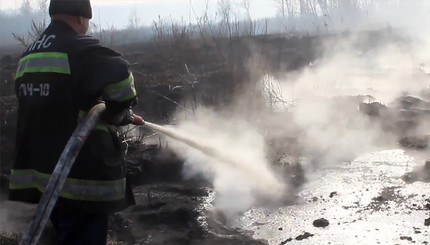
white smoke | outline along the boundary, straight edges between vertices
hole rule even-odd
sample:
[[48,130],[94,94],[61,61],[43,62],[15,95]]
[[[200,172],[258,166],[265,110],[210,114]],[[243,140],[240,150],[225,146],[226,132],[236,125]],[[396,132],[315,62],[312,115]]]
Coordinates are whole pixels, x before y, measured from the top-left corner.
[[[382,146],[389,147],[387,144],[396,142],[394,135],[384,130],[366,115],[359,111],[358,104],[362,101],[371,100],[389,106],[398,96],[409,95],[423,99],[423,92],[428,91],[430,80],[423,67],[429,59],[429,45],[423,38],[419,41],[401,33],[389,33],[382,37],[388,39],[376,44],[363,39],[359,34],[347,38],[338,37],[328,42],[322,42],[324,53],[323,57],[301,71],[293,74],[286,74],[279,82],[282,88],[282,94],[286,99],[298,101],[294,108],[293,119],[303,132],[300,141],[307,150],[307,155],[318,163],[336,164],[337,162],[351,160],[359,154]],[[359,43],[365,43],[367,47],[360,47]],[[383,30],[375,35],[387,32]],[[428,133],[423,130],[422,134]]]
[[36,205],[32,204],[27,204],[20,202],[15,202],[7,201],[5,197],[4,200],[0,201],[1,208],[0,209],[0,231],[4,232],[8,232],[16,234],[21,234],[27,227],[36,209]]
[[215,154],[211,156],[205,155],[201,152],[178,142],[173,142],[173,149],[186,159],[184,170],[185,177],[191,178],[197,175],[202,175],[212,182],[217,195],[214,205],[216,209],[224,213],[227,217],[232,218],[256,204],[257,200],[262,198],[276,202],[281,200],[285,195],[288,189],[272,170],[266,156],[264,138],[257,128],[239,117],[227,116],[202,108],[197,110],[194,118],[180,123],[176,129],[203,147],[213,149]]

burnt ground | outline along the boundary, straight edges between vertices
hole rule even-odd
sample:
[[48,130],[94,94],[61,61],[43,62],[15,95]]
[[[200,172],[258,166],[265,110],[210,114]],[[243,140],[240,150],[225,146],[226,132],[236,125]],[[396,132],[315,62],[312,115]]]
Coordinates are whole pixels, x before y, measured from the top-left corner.
[[[414,230],[402,233],[397,237],[399,242],[426,244],[422,237],[429,234],[425,230],[430,224],[430,196],[424,194],[410,198],[402,191],[402,185],[397,182],[368,193],[368,202],[360,202],[369,186],[361,186],[352,194],[328,182],[318,183],[327,188],[304,194],[303,200],[313,206],[303,214],[300,207],[308,207],[299,201],[283,207],[291,212],[290,219],[275,212],[268,220],[254,218],[260,217],[258,211],[253,215],[246,213],[243,217],[250,218],[249,223],[235,226],[225,224],[225,217],[211,208],[214,193],[210,184],[202,179],[184,180],[181,173],[183,160],[174,155],[165,144],[143,144],[139,142],[130,142],[127,152],[128,170],[137,204],[113,216],[110,221],[109,244],[303,244],[320,244],[324,242],[331,244],[346,244],[339,241],[358,227],[354,225],[369,219],[377,220],[378,216],[360,215],[366,213],[388,216],[400,212],[406,220],[409,212],[420,211]],[[118,47],[130,61],[137,81],[146,81],[136,85],[139,92],[140,104],[136,111],[150,121],[163,124],[172,121],[173,112],[179,107],[175,102],[187,96],[188,102],[179,105],[191,111],[200,105],[215,107],[224,107],[233,102],[234,95],[248,86],[251,77],[268,72],[275,74],[299,69],[323,54],[316,48],[320,38],[329,39],[334,37],[314,37],[286,38],[282,36],[248,37],[224,41],[216,40],[212,42],[169,42],[144,45],[140,44]],[[17,54],[2,54],[1,67],[1,166],[1,188],[3,196],[7,190],[7,183],[12,157],[16,104],[11,81],[17,60]],[[404,108],[389,108],[376,104],[362,104],[360,110],[381,123],[383,127],[398,132],[399,125],[407,132],[414,126],[414,122],[396,124],[393,120]],[[424,151],[428,148],[428,138],[422,135],[398,134],[399,143],[405,148]],[[299,165],[287,165],[286,176],[297,186],[307,191],[305,181],[308,177]],[[401,183],[424,183],[424,188],[430,180],[423,169],[418,166],[414,169],[409,168]],[[11,230],[2,220],[0,244],[18,244],[19,234],[26,226]],[[369,47],[381,45],[381,40],[392,34],[382,33],[363,33],[363,42],[356,45]],[[10,209],[1,211],[12,212],[6,215],[23,224],[28,221],[34,207],[26,207],[18,216]],[[48,225],[40,244],[54,244],[56,236]],[[260,51],[261,66],[251,72],[248,68],[248,63],[255,62],[253,55],[256,49]],[[358,169],[351,169],[350,174],[336,185],[347,185]],[[357,244],[353,241],[366,241],[366,237],[359,239],[354,234],[347,244]],[[392,203],[401,203],[407,198],[407,206],[393,207]],[[277,223],[277,217],[282,217],[290,223]],[[367,168],[370,172],[358,172],[373,177],[371,168]],[[8,207],[2,195],[2,207]],[[427,114],[422,110],[417,113],[421,115]],[[341,229],[330,230],[335,225]],[[419,103],[415,100],[404,104]],[[271,225],[272,220],[273,230],[266,227]],[[386,223],[393,220],[381,219]],[[332,175],[336,178],[343,178],[338,175]],[[387,208],[394,211],[387,213]],[[328,171],[322,174],[333,174]]]
[[[213,191],[210,183],[203,179],[196,179],[187,180],[182,177],[182,169],[183,161],[170,151],[167,146],[157,145],[144,145],[140,142],[135,142],[128,146],[128,162],[130,178],[136,200],[136,205],[116,215],[112,223],[112,239],[125,242],[129,244],[264,244],[263,242],[253,239],[247,234],[238,230],[228,227],[219,220],[223,216],[212,212],[208,208]],[[122,222],[129,223],[123,227]]]
[[[170,152],[168,148],[163,148],[158,145],[146,145],[139,142],[129,144],[127,157],[129,172],[129,179],[135,195],[136,204],[123,211],[111,216],[109,225],[108,244],[254,244],[265,244],[265,242],[254,239],[246,232],[228,227],[220,221],[224,217],[220,214],[213,213],[206,207],[210,205],[210,198],[213,193],[210,183],[202,179],[186,180],[182,178],[181,169],[183,161]],[[0,236],[0,245],[18,244],[22,232],[26,227],[36,207],[35,205],[25,205],[7,202],[5,195],[7,191],[3,189],[0,200],[2,204],[1,216],[2,226]],[[50,245],[56,242],[55,234],[49,222],[40,240],[40,244]],[[7,183],[7,177],[4,177],[2,185]]]

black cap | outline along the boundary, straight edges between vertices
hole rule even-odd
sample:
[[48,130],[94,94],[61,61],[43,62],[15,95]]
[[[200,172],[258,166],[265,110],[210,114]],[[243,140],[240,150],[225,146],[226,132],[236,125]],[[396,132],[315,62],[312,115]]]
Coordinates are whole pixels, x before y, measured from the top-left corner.
[[51,0],[50,2],[49,11],[49,15],[52,16],[52,15],[61,13],[64,14],[68,14],[76,16],[81,16],[90,19],[92,18],[92,10],[90,2],[90,0]]

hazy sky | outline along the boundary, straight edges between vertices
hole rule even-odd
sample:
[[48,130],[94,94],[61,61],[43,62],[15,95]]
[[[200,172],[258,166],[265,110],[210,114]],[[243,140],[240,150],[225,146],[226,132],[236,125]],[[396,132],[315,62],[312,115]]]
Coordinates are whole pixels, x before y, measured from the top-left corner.
[[[93,22],[105,26],[113,25],[116,27],[122,27],[128,24],[132,12],[135,10],[141,24],[150,25],[154,20],[158,20],[159,16],[168,21],[183,21],[186,23],[195,22],[196,18],[202,16],[206,9],[206,0],[92,0],[93,10]],[[258,19],[266,17],[271,17],[275,16],[277,9],[275,0],[250,0],[251,15],[253,19]],[[10,11],[19,8],[23,0],[0,0],[0,9]],[[239,15],[244,14],[245,10],[241,0],[233,0],[234,12]],[[217,0],[209,0],[208,12],[209,16],[215,18],[215,13],[217,9]],[[38,0],[29,0],[35,7]]]

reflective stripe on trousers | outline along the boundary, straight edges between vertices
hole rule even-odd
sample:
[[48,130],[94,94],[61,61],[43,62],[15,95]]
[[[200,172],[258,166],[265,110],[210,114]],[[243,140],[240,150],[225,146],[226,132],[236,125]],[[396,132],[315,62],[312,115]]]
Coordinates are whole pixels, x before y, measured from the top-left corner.
[[[73,178],[67,178],[62,190],[59,195],[65,198],[82,201],[110,201],[119,200],[125,197],[126,182],[125,179],[107,181],[93,180],[84,180]],[[14,190],[25,189],[37,189],[43,193],[51,175],[42,173],[35,170],[12,170],[10,178],[10,189]]]

